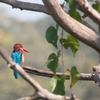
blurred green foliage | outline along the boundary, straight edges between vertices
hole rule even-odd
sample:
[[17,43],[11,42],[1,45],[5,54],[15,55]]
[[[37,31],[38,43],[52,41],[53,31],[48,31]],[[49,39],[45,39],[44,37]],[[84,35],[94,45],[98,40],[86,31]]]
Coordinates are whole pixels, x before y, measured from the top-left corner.
[[[30,51],[30,53],[29,54],[25,54],[26,59],[25,64],[26,65],[30,66],[44,70],[49,70],[46,66],[46,62],[48,57],[51,53],[56,51],[54,47],[46,41],[45,36],[46,29],[50,26],[55,26],[56,24],[50,17],[46,18],[43,19],[36,22],[25,21],[25,22],[19,20],[15,18],[9,18],[3,15],[3,11],[0,11],[0,47],[2,47],[9,55],[9,57],[11,52],[12,52],[13,43],[14,44],[18,42],[22,44],[24,44],[22,45]],[[0,57],[0,100],[14,100],[23,96],[31,95],[34,91],[31,86],[30,86],[20,77],[16,80],[13,76],[13,71],[7,67],[7,65],[4,60]],[[98,63],[98,53],[89,47],[82,43],[80,43],[81,46],[74,59],[70,49],[66,50],[64,50],[64,69],[71,68],[71,66],[77,66],[79,71],[82,72],[91,73],[93,65],[99,64]],[[79,81],[70,91],[70,85],[68,81],[66,81],[65,85],[67,95],[75,94],[77,98],[79,98],[83,100],[99,100],[100,96],[99,93],[100,91],[99,86],[94,84],[94,82],[83,81]],[[40,83],[44,88],[50,89],[50,78],[43,77],[34,75],[31,75],[34,79]],[[61,58],[59,58],[60,64],[58,71],[62,73],[63,69],[61,66]],[[62,47],[59,44],[58,48]],[[68,34],[64,34],[66,38],[66,36]],[[45,79],[45,83],[44,85],[44,81]],[[98,28],[95,26],[94,26],[94,27]],[[60,29],[59,32],[60,34]]]

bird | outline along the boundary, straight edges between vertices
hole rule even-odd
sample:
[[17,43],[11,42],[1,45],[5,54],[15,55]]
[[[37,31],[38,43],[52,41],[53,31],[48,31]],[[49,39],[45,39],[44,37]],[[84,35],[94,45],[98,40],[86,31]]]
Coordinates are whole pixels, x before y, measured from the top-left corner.
[[[13,61],[19,65],[24,64],[25,57],[24,56],[24,52],[25,52],[29,53],[30,52],[21,45],[23,44],[17,43],[15,45],[14,43],[12,54],[11,52],[11,57]],[[17,78],[18,80],[18,75],[19,75],[17,71],[14,71],[13,74],[16,80]]]

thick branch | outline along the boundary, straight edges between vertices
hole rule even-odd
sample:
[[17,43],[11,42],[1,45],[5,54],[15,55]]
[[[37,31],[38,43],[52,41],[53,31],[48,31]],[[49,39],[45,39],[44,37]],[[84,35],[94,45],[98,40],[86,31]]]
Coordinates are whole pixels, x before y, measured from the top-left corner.
[[99,35],[98,35],[93,31],[88,28],[75,20],[69,16],[69,15],[64,12],[60,5],[57,1],[58,0],[43,0],[44,3],[46,7],[50,14],[53,18],[65,31],[70,32],[68,33],[74,36],[81,41],[86,44],[93,48],[98,52],[100,53],[100,44],[99,46],[100,42],[100,38]]
[[88,2],[87,0],[74,0],[78,5],[80,10],[86,14],[95,22],[99,25],[100,25],[100,14],[95,10],[94,10]]

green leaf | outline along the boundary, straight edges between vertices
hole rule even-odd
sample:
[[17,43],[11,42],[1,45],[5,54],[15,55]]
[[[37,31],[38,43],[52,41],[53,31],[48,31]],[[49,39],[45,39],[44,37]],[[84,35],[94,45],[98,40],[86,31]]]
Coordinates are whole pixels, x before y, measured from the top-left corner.
[[75,0],[69,0],[69,6],[70,10],[74,11],[75,13],[77,5],[76,4],[74,1]]
[[93,4],[92,6],[96,11],[98,7],[97,8],[97,4]]
[[100,14],[100,3],[98,3],[98,10],[97,10]]
[[53,54],[49,54],[51,55],[49,56],[47,61],[46,64],[49,69],[55,74],[56,74],[56,71],[58,67],[59,63],[58,64],[59,59],[58,61],[58,57],[55,53],[51,53]]
[[58,57],[62,56],[61,55],[61,51],[59,50],[57,54]]
[[80,46],[79,47],[79,43],[78,40],[71,35],[69,35],[68,34],[67,39],[63,39],[63,38],[60,39],[60,43],[64,46],[64,48],[68,49],[69,46],[72,51],[74,57],[76,53]]
[[58,38],[57,29],[56,29],[52,26],[50,26],[46,31],[46,40],[50,43],[55,47],[57,48],[57,44]]
[[93,4],[92,7],[100,13],[100,3],[96,4]]
[[74,66],[71,68],[71,72],[69,69],[67,70],[70,74],[70,87],[71,89],[73,85],[74,86],[78,81],[80,76],[80,74],[77,70],[76,66]]
[[58,94],[63,95],[65,94],[65,88],[64,84],[66,77],[65,75],[61,75],[60,78],[56,76],[53,76],[51,80],[51,89],[54,94]]
[[76,11],[75,12],[71,10],[68,11],[70,12],[68,12],[71,17],[82,23],[82,19],[79,13]]

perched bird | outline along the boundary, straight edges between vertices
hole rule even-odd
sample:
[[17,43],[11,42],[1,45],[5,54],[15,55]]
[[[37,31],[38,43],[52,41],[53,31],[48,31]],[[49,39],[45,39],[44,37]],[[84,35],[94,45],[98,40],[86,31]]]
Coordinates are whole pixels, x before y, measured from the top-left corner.
[[[11,53],[11,57],[14,62],[20,65],[23,64],[24,64],[24,60],[25,60],[24,56],[24,52],[30,53],[29,52],[29,51],[24,48],[23,47],[21,44],[17,43],[13,46],[13,52]],[[18,72],[16,71],[15,70],[13,74],[16,79],[18,78]]]

